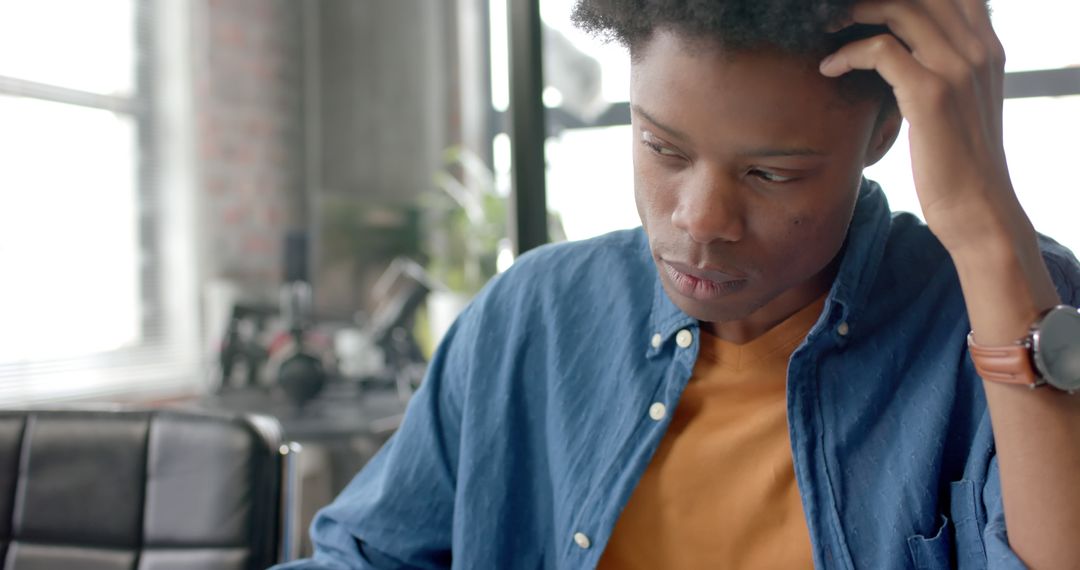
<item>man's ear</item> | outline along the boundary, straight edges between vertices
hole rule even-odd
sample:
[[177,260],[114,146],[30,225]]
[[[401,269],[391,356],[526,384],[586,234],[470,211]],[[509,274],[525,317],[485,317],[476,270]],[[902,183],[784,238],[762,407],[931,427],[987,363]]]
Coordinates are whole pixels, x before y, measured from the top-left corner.
[[895,105],[890,105],[881,110],[866,151],[864,167],[870,166],[878,162],[894,144],[898,136],[903,118],[898,109]]

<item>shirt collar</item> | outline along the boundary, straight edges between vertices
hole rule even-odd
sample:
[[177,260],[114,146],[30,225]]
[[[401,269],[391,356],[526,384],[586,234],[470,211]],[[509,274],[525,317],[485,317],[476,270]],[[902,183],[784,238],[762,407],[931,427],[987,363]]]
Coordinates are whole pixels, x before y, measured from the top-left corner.
[[[861,183],[854,212],[843,249],[841,264],[825,305],[822,321],[830,314],[839,311],[838,320],[846,322],[850,329],[856,325],[858,313],[866,301],[884,254],[891,218],[888,204],[883,192],[877,183],[864,178]],[[696,328],[699,322],[686,314],[673,303],[663,288],[649,246],[648,239],[643,230],[639,229],[641,254],[653,277],[654,286],[653,299],[649,323],[651,335],[659,335],[659,342],[651,342],[647,356],[656,356],[671,337],[683,328]]]
[[845,242],[840,266],[826,302],[823,317],[839,311],[837,320],[847,323],[849,331],[855,329],[860,311],[864,307],[877,275],[885,250],[891,223],[891,214],[886,197],[877,183],[864,178],[861,184],[854,212]]

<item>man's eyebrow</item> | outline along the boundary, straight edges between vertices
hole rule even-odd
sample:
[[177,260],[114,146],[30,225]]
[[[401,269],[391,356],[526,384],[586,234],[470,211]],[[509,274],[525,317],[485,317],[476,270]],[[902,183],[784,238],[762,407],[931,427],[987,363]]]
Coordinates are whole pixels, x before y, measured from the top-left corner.
[[632,103],[630,106],[633,113],[635,113],[643,117],[651,123],[662,129],[668,133],[678,138],[685,140],[689,140],[689,137],[680,131],[663,123],[655,118],[639,106]]
[[[825,156],[829,153],[809,147],[761,147],[742,150],[738,154],[742,156],[755,157],[774,157]],[[658,120],[636,104],[630,104],[632,112],[643,117],[651,123],[677,138],[684,140],[691,139],[686,134]]]
[[753,148],[742,151],[738,154],[745,156],[758,157],[782,157],[805,156],[825,156],[829,153],[807,147],[773,148],[763,147],[761,148]]

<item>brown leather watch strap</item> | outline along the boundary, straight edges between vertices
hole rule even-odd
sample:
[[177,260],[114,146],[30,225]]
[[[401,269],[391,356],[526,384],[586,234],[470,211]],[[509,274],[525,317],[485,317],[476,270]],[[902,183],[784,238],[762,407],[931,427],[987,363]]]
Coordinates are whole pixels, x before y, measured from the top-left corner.
[[996,347],[987,347],[979,345],[973,340],[973,334],[969,333],[968,338],[969,352],[977,372],[984,380],[997,382],[1035,387],[1042,383],[1032,364],[1029,346],[1019,343],[1013,345]]

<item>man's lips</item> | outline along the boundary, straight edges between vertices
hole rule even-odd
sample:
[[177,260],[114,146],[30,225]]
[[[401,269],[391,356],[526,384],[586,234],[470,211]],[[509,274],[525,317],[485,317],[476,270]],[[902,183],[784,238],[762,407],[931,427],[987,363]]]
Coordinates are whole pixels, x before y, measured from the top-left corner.
[[670,282],[681,295],[704,302],[712,301],[743,288],[747,282],[745,277],[709,268],[697,268],[687,264],[665,260],[661,259]]
[[668,260],[662,258],[663,262],[680,273],[698,280],[721,284],[729,282],[745,280],[745,276],[735,274],[708,267],[702,268],[698,268],[692,265]]

